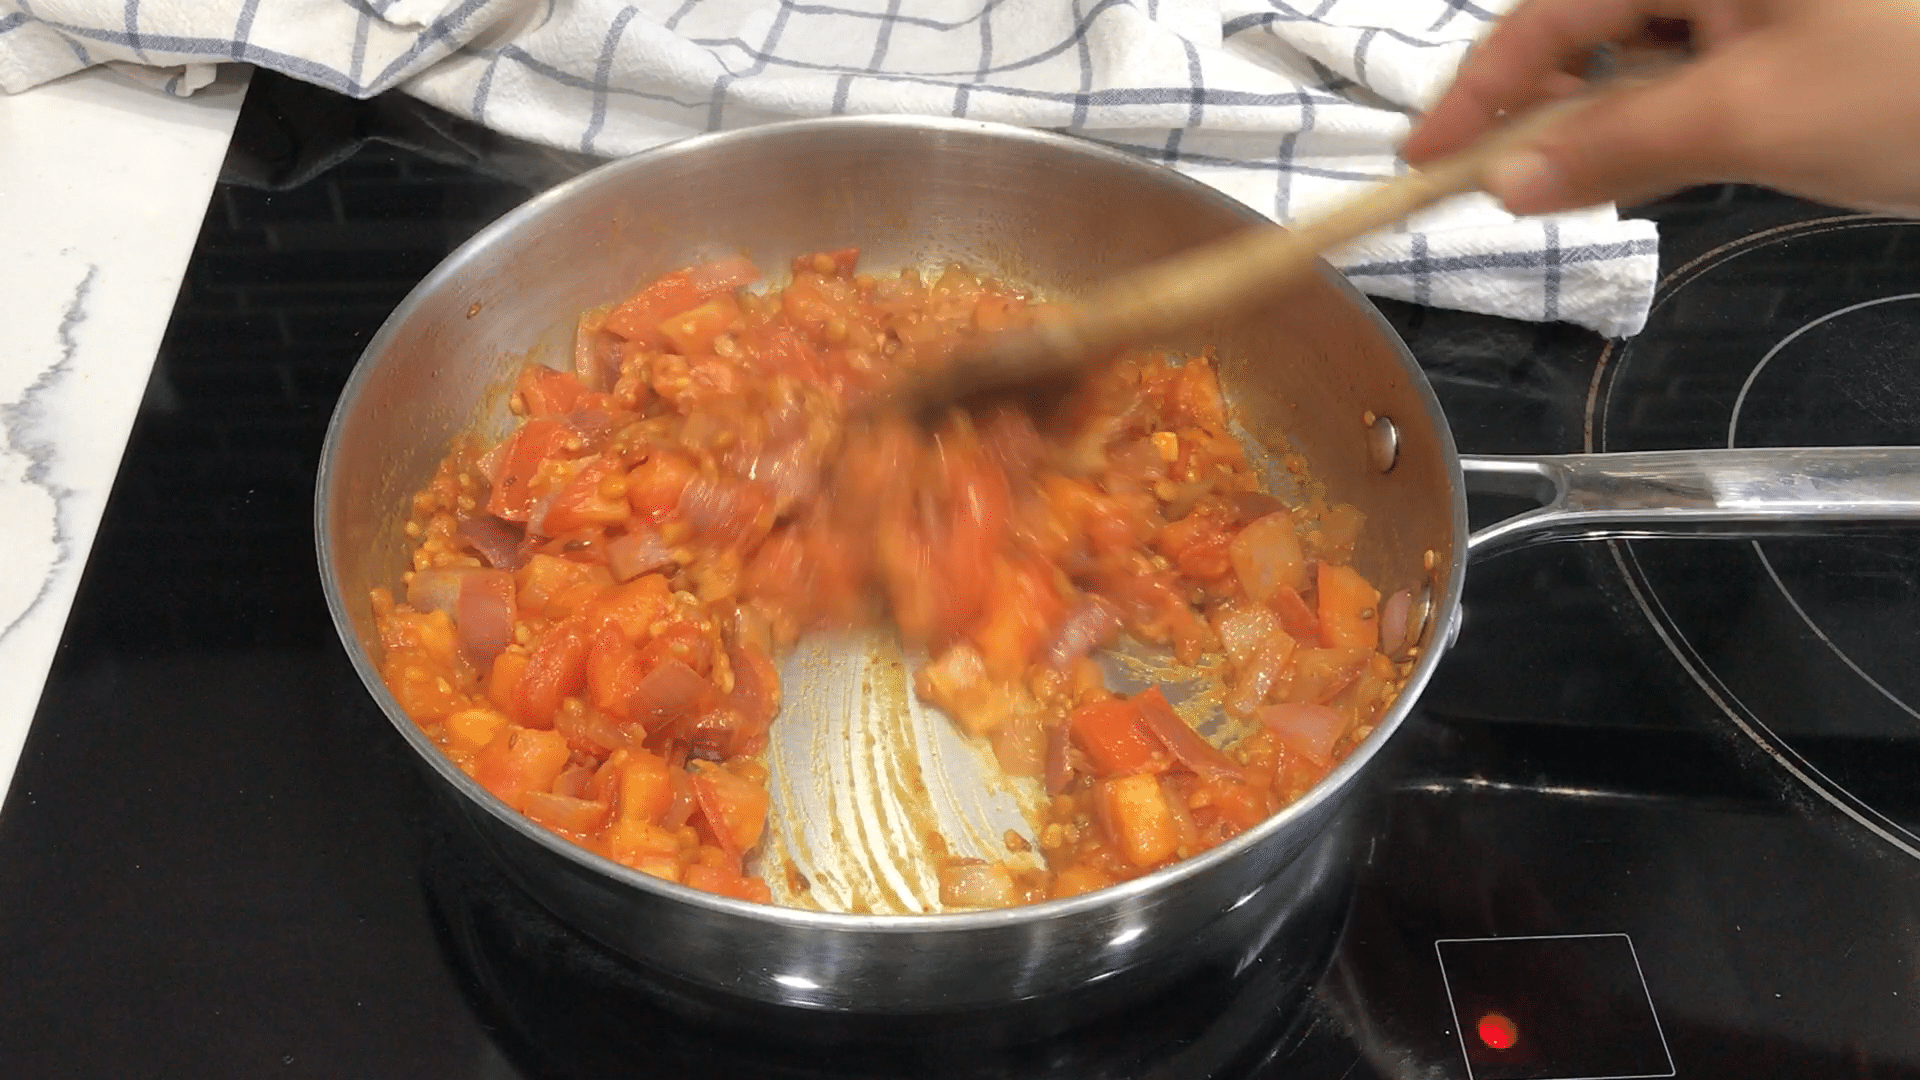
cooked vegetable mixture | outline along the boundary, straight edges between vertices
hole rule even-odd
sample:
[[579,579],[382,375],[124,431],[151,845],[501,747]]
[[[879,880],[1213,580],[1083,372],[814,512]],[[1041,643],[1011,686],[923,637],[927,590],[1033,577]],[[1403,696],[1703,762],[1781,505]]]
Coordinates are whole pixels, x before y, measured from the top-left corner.
[[[1403,671],[1381,651],[1405,633],[1405,596],[1387,602],[1349,563],[1362,515],[1307,495],[1294,506],[1263,492],[1229,426],[1211,359],[1131,353],[1090,377],[1043,425],[1011,405],[955,412],[929,431],[903,420],[848,422],[848,411],[908,373],[945,362],[957,341],[1048,317],[1051,308],[960,268],[880,279],[859,273],[853,250],[800,257],[785,289],[757,294],[758,270],[741,256],[666,275],[619,304],[580,317],[571,371],[528,366],[510,402],[522,422],[497,445],[461,438],[410,507],[411,566],[402,597],[374,590],[386,682],[404,709],[471,777],[531,820],[631,868],[708,891],[766,903],[769,887],[747,871],[767,821],[766,769],[757,759],[781,704],[774,658],[804,634],[888,620],[928,656],[917,692],[991,747],[1006,773],[1040,778],[1052,800],[1035,828],[1047,870],[942,857],[942,902],[952,906],[1002,906],[1079,894],[1151,871],[1231,839],[1308,790],[1365,736],[1396,693]],[[1199,735],[1156,688],[1127,699],[1109,692],[1091,655],[1124,635],[1169,649],[1182,665],[1216,665],[1238,736],[1222,747]]]

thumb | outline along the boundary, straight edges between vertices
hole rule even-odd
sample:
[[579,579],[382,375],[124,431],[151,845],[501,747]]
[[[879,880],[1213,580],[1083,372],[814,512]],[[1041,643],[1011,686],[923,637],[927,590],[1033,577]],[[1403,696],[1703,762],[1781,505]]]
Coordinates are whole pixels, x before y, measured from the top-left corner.
[[1607,202],[1625,202],[1722,177],[1729,161],[1728,146],[1737,119],[1729,115],[1709,64],[1700,62],[1644,85],[1612,91],[1572,114],[1528,145],[1496,161],[1487,171],[1485,188],[1513,213],[1522,216],[1579,208]]

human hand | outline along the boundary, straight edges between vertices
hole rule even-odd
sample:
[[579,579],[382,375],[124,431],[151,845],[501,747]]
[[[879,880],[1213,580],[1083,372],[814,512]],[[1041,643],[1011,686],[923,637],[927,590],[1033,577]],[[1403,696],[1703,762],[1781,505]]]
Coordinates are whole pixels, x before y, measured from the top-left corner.
[[1920,0],[1525,0],[1470,54],[1455,82],[1406,142],[1401,153],[1416,166],[1463,148],[1506,115],[1582,89],[1580,74],[1593,46],[1611,42],[1632,48],[1682,30],[1696,58],[1642,85],[1621,89],[1574,113],[1489,169],[1487,189],[1517,215],[1538,214],[1612,201],[1631,203],[1701,182],[1752,182],[1827,203],[1920,216],[1920,37]]

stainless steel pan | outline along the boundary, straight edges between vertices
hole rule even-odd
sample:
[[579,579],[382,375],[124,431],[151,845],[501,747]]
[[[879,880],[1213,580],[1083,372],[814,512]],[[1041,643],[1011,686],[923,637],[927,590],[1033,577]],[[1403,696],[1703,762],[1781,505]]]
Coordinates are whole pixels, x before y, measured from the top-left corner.
[[[1382,590],[1413,589],[1419,648],[1405,692],[1367,742],[1305,798],[1231,843],[1148,877],[1071,900],[990,913],[927,914],[933,881],[916,855],[928,826],[957,846],[1003,857],[1005,830],[1027,831],[1020,790],[1003,782],[942,720],[910,700],[909,663],[878,638],[808,644],[785,663],[787,699],[769,755],[775,801],[769,880],[790,859],[811,887],[787,899],[822,909],[749,905],[667,884],[575,848],[512,812],[446,761],[402,712],[379,678],[368,588],[396,582],[403,565],[400,509],[460,431],[508,425],[499,388],[532,349],[568,356],[573,315],[674,267],[741,250],[771,268],[807,251],[860,245],[865,267],[880,271],[958,261],[1056,295],[1072,296],[1103,277],[1259,220],[1251,210],[1166,169],[1071,138],[977,123],[913,118],[847,118],[777,125],[693,139],[597,169],[532,200],[464,245],[411,293],[369,345],[341,398],[326,441],[316,497],[318,558],[335,625],[368,689],[444,790],[472,817],[516,880],[556,913],[636,961],[711,991],[782,1005],[900,1015],[969,1010],[1171,977],[1205,956],[1252,949],[1285,933],[1300,893],[1343,872],[1336,824],[1364,773],[1409,713],[1456,629],[1468,553],[1531,539],[1716,530],[1742,533],[1836,521],[1920,518],[1920,452],[1912,449],[1688,452],[1511,459],[1459,457],[1437,402],[1414,359],[1365,298],[1328,269],[1256,318],[1201,329],[1176,347],[1218,346],[1223,380],[1251,448],[1297,447],[1334,495],[1368,515],[1356,563]],[[1542,507],[1469,537],[1465,498],[1468,487],[1534,497]]]

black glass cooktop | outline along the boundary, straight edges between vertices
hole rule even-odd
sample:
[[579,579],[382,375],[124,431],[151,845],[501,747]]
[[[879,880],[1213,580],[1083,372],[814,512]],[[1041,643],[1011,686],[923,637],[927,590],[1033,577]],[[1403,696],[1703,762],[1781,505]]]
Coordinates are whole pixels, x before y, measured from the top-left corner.
[[[322,606],[311,546],[311,486],[326,418],[360,347],[412,284],[472,231],[587,163],[476,131],[404,100],[351,103],[262,73],[255,81],[0,825],[0,1074],[9,1077],[1144,1077],[1920,1077],[1920,684],[1913,661],[1920,539],[1888,532],[1819,539],[1562,545],[1511,551],[1471,568],[1464,634],[1377,774],[1374,815],[1286,946],[1178,983],[1146,1004],[1036,1040],[983,1017],[907,1026],[765,1015],[683,1000],[556,922],[506,881],[434,795],[347,665]],[[1622,347],[1579,331],[1382,303],[1436,384],[1463,451],[1480,453],[1920,441],[1920,226],[1847,216],[1750,189],[1713,187],[1657,203],[1667,277],[1647,333]]]

